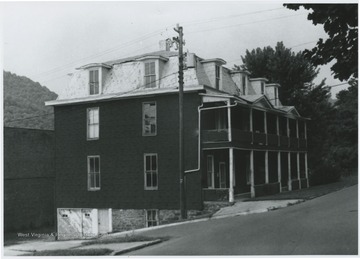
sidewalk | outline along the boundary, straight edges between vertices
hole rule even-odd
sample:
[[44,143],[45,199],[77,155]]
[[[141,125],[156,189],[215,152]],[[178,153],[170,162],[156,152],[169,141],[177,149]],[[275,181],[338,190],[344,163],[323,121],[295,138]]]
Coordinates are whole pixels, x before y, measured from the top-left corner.
[[[4,256],[15,256],[27,254],[28,255],[36,251],[36,252],[48,250],[52,250],[87,249],[108,249],[114,251],[109,255],[115,255],[124,253],[162,242],[161,240],[157,240],[137,242],[103,244],[83,245],[82,243],[88,240],[70,240],[68,241],[42,242],[40,241],[23,243],[4,247]],[[256,213],[261,213],[289,206],[304,201],[299,199],[293,199],[289,200],[277,200],[255,201],[250,201],[236,200],[232,206],[224,207],[211,216],[204,218],[196,219],[148,228],[138,229],[130,231],[109,234],[106,238],[123,236],[131,234],[137,234],[151,230],[156,229],[184,224],[191,224],[191,223],[209,220],[213,220],[241,215],[246,215]]]

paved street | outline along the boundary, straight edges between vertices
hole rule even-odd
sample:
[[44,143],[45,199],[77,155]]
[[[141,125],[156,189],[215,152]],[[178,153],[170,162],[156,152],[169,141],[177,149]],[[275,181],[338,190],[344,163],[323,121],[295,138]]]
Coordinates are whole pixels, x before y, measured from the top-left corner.
[[264,213],[213,220],[164,228],[147,232],[143,235],[162,236],[171,236],[170,240],[157,245],[132,252],[126,255],[346,255],[358,253],[358,212],[357,185],[302,203],[282,209]]

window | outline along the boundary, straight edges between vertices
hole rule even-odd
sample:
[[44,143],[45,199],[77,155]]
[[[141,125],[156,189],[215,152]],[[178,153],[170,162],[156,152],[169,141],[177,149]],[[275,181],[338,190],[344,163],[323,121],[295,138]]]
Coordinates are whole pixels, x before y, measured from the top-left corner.
[[215,85],[216,89],[220,90],[219,89],[220,85],[220,66],[216,65],[215,68],[215,76],[216,74],[215,79]]
[[89,93],[90,95],[94,95],[99,94],[99,70],[90,70],[89,73]]
[[146,219],[147,227],[151,227],[159,225],[158,224],[158,210],[146,210]]
[[157,158],[157,154],[145,154],[144,157],[144,161],[145,181],[145,190],[157,190],[158,186],[158,173]]
[[278,90],[275,86],[274,90],[274,94],[275,104],[275,106],[279,105],[277,104],[278,96],[278,91],[276,90]]
[[145,81],[145,88],[152,88],[156,87],[156,77],[155,66],[155,62],[146,62],[145,65],[145,77],[144,75]]
[[207,187],[210,188],[214,188],[214,157],[212,155],[208,155],[207,158]]
[[264,82],[261,82],[261,94],[264,94],[265,89]]
[[88,156],[88,190],[100,190],[100,156]]
[[87,139],[90,140],[98,139],[99,137],[99,108],[97,107],[93,108],[89,108],[87,111]]
[[243,95],[246,95],[246,77],[244,74],[242,77],[242,89]]
[[143,136],[152,136],[156,135],[157,131],[157,127],[156,112],[156,102],[146,102],[148,103],[143,103]]

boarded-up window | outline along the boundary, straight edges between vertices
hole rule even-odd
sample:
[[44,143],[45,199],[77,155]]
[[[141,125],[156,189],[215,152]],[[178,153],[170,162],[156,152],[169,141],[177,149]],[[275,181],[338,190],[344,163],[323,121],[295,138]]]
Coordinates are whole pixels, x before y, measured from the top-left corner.
[[100,156],[88,156],[88,190],[100,190]]
[[145,88],[152,88],[156,87],[156,77],[155,66],[155,62],[146,62],[145,65],[145,76],[144,74],[145,82]]
[[145,190],[157,190],[158,186],[158,169],[157,158],[157,154],[145,154],[144,157],[144,162],[145,186]]
[[143,103],[143,135],[146,136],[151,136],[156,135],[157,129],[156,102],[146,102],[148,103]]
[[89,108],[87,111],[87,139],[91,140],[94,139],[98,139],[99,137],[99,107],[94,107],[96,108]]
[[94,95],[99,94],[99,70],[90,70],[89,73],[89,93],[90,95]]

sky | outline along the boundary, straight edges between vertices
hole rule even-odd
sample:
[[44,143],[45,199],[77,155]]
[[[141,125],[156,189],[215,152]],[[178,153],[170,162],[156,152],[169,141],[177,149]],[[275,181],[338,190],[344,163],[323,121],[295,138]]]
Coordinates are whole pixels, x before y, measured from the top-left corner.
[[[96,2],[0,2],[0,14],[3,60],[3,69],[19,75],[28,77],[55,92],[59,94],[70,79],[69,74],[82,65],[95,62],[102,62],[135,55],[159,50],[159,41],[178,36],[173,29],[178,24],[184,28],[185,49],[195,53],[202,58],[221,58],[227,61],[226,67],[232,68],[234,64],[241,65],[241,56],[245,55],[246,50],[268,46],[275,47],[276,43],[281,41],[295,52],[314,47],[319,38],[327,39],[327,35],[321,25],[315,26],[307,18],[307,10],[293,11],[283,7],[281,2],[265,1],[259,2],[229,1],[175,2],[177,1],[147,2]],[[328,86],[344,83],[332,77],[329,65],[320,67],[320,73],[314,83],[318,83],[325,78]],[[332,87],[333,99],[338,91],[347,86]]]

